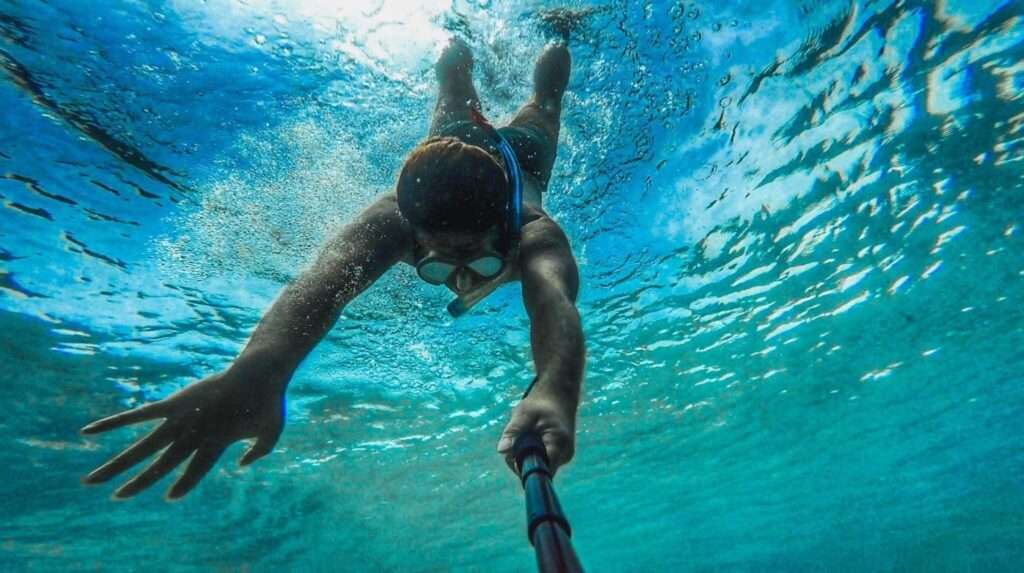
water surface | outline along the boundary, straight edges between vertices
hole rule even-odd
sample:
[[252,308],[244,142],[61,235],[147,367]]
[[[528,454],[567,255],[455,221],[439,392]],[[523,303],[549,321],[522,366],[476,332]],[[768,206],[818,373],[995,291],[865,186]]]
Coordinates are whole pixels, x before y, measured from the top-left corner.
[[[574,64],[556,167],[545,205],[570,236],[582,272],[579,302],[590,352],[574,462],[560,471],[557,484],[582,562],[594,571],[1013,571],[1024,561],[1023,312],[1024,5],[1014,1],[731,2],[602,2],[572,43]],[[527,323],[518,287],[505,287],[462,320],[446,317],[447,296],[398,267],[352,306],[297,374],[289,391],[288,424],[275,453],[242,472],[237,444],[193,493],[177,504],[162,501],[170,478],[126,503],[109,501],[110,485],[85,489],[77,479],[130,442],[144,427],[91,438],[76,433],[87,421],[160,397],[228,365],[277,291],[311,262],[320,244],[374,197],[392,186],[404,154],[424,136],[436,91],[431,64],[449,35],[464,36],[476,53],[476,83],[489,118],[506,121],[529,94],[532,60],[548,39],[534,14],[548,3],[445,1],[346,8],[312,0],[175,0],[122,3],[0,0],[0,353],[4,365],[0,460],[9,473],[0,487],[0,564],[4,570],[347,571],[531,571],[518,485],[493,449],[511,408],[532,376]]]

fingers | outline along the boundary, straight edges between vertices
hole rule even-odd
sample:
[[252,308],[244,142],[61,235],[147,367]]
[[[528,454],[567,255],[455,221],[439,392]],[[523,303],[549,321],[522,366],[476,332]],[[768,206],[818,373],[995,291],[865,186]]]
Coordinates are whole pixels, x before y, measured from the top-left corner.
[[[543,440],[548,461],[548,467],[553,477],[559,467],[567,463],[572,457],[572,448],[571,444],[564,444],[564,437],[549,433],[541,435]],[[515,456],[513,452],[509,451],[503,451],[499,443],[499,453],[504,455],[505,463],[514,474],[520,475],[519,468],[516,467]]]
[[505,428],[499,441],[497,447],[497,452],[500,454],[511,454],[514,443],[516,438],[520,432],[519,428],[514,427],[510,425]]
[[511,454],[506,454],[504,458],[506,463],[510,470],[518,476],[521,475],[515,463],[515,457]]
[[171,499],[177,499],[188,493],[213,467],[226,448],[225,444],[206,442],[196,451],[185,471],[168,492],[167,497]]
[[553,477],[559,467],[568,462],[571,457],[572,446],[567,443],[568,439],[565,435],[553,433],[545,433],[542,436],[549,462],[549,468]]
[[273,449],[279,434],[269,436],[262,436],[257,439],[256,443],[245,452],[239,461],[239,465],[244,467],[250,464],[260,458],[270,453]]
[[165,401],[158,401],[93,422],[80,429],[80,432],[84,434],[93,434],[106,431],[127,425],[149,420],[166,417],[167,406]]
[[[572,437],[564,431],[547,429],[533,429],[540,435],[545,448],[549,468],[553,476],[559,467],[569,462],[574,454],[574,445]],[[513,449],[516,440],[525,430],[513,421],[509,423],[506,427],[498,444],[497,449],[498,453],[503,456],[508,466],[515,474],[520,475],[515,463],[515,453]]]
[[512,420],[505,428],[497,445],[497,451],[499,455],[503,455],[506,463],[511,471],[517,474],[519,473],[515,465],[514,453],[512,450],[516,437],[520,432],[520,428]]
[[178,439],[161,456],[141,473],[115,491],[114,496],[120,498],[130,497],[154,483],[163,477],[187,458],[195,448],[194,442]]
[[97,484],[107,481],[168,445],[173,440],[176,427],[166,422],[83,478],[82,482],[86,484]]

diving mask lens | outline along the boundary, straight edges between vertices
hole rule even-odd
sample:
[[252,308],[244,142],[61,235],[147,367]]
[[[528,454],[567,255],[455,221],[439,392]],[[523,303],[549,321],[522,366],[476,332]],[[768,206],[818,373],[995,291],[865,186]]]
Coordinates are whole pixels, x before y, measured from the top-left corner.
[[417,272],[422,279],[427,282],[436,285],[444,284],[455,269],[455,265],[446,262],[434,260],[422,262],[417,268]]
[[467,266],[475,273],[484,278],[491,278],[499,274],[503,268],[504,262],[500,257],[489,255],[470,261]]

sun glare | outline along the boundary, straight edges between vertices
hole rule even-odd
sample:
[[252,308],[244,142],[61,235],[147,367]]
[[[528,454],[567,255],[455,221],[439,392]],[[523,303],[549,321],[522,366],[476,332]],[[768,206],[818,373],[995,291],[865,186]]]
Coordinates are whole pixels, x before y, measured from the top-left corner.
[[372,4],[341,2],[333,0],[210,0],[202,4],[180,0],[173,4],[181,14],[201,28],[198,32],[217,36],[215,41],[228,42],[242,35],[259,36],[258,43],[273,42],[275,38],[285,37],[308,46],[322,46],[324,50],[340,52],[373,69],[392,75],[398,70],[408,71],[423,67],[434,59],[450,35],[442,26],[443,14],[451,8],[450,0],[411,0],[389,1]]

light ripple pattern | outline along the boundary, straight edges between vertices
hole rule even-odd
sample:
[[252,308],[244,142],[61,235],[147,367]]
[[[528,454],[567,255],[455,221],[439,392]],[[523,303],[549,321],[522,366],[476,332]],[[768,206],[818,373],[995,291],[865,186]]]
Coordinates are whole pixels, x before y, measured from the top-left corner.
[[[574,66],[547,208],[565,228],[580,264],[588,363],[574,462],[559,471],[557,485],[583,565],[594,571],[1017,571],[1024,560],[1024,451],[1019,433],[1024,397],[1024,3],[1012,0],[912,0],[668,2],[568,2],[595,9],[572,39]],[[533,58],[548,39],[535,14],[553,2],[485,1],[334,3],[311,0],[161,0],[127,3],[0,0],[0,352],[4,365],[0,460],[10,475],[0,484],[0,571],[527,571],[533,566],[518,484],[493,450],[508,413],[532,377],[527,323],[518,287],[504,287],[461,320],[447,318],[444,295],[397,268],[354,303],[296,375],[289,392],[286,430],[273,455],[242,471],[235,445],[193,494],[172,505],[152,491],[121,504],[79,484],[80,477],[144,429],[126,430],[98,439],[76,433],[89,420],[161,397],[230,363],[277,292],[312,261],[320,244],[395,179],[404,154],[424,136],[436,89],[431,66],[448,36],[461,36],[475,51],[477,85],[489,118],[506,122],[529,94]]]

